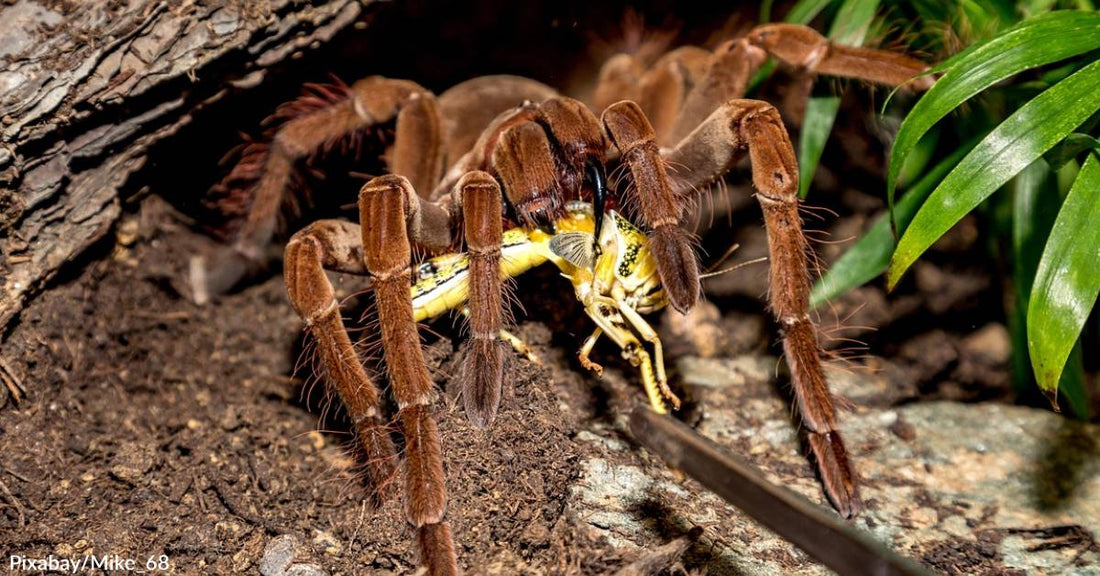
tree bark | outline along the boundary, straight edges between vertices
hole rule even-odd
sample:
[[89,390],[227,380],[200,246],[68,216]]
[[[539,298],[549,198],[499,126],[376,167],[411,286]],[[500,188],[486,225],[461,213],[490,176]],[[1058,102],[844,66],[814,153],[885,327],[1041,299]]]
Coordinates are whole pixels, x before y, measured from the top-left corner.
[[297,50],[328,39],[358,19],[366,0],[318,0],[310,5],[290,0],[222,0],[177,2],[92,0],[71,3],[0,0],[0,255],[0,330],[4,330],[28,300],[66,264],[107,233],[120,214],[118,189],[145,161],[148,148],[190,122],[192,112],[222,97],[230,86],[252,86],[262,81],[267,67],[289,57]]

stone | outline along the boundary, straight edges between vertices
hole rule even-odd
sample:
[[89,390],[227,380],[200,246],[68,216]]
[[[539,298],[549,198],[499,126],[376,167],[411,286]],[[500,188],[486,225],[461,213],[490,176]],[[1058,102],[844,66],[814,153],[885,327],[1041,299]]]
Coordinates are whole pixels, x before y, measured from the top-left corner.
[[298,539],[294,535],[286,534],[277,537],[267,544],[259,565],[261,576],[282,576],[292,563],[299,547]]
[[261,576],[328,576],[328,573],[316,565],[307,563],[294,563],[295,557],[300,554],[301,544],[296,536],[289,534],[284,534],[274,539],[266,546],[259,565]]
[[[1100,550],[1095,541],[1100,519],[1100,426],[1078,423],[1044,410],[993,403],[924,402],[897,406],[860,404],[859,398],[882,398],[892,384],[880,376],[855,372],[830,371],[834,392],[854,400],[854,409],[840,414],[840,427],[860,475],[865,510],[850,523],[900,553],[943,573],[1061,574],[1100,575]],[[604,455],[583,461],[570,504],[590,528],[617,547],[652,549],[694,526],[706,527],[699,545],[711,556],[701,562],[709,574],[770,574],[817,575],[831,572],[694,482],[667,468],[660,460],[609,440],[623,431],[591,428],[577,438]],[[681,376],[705,408],[698,431],[759,468],[767,478],[829,508],[800,442],[789,403],[763,366],[775,366],[775,357],[746,356],[723,359],[682,358],[678,364]]]

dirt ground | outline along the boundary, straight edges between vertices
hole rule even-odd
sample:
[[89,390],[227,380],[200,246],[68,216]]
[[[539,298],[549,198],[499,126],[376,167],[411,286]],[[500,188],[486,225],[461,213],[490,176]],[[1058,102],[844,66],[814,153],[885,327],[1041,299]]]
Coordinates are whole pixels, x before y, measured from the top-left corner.
[[[163,221],[136,223],[142,237],[129,249],[120,247],[30,307],[4,349],[32,393],[30,398],[0,414],[0,446],[7,503],[1,516],[5,547],[29,557],[112,552],[129,559],[166,554],[182,572],[232,573],[254,566],[271,535],[292,531],[322,550],[327,537],[345,543],[335,562],[325,561],[337,573],[357,573],[362,567],[405,574],[415,563],[411,535],[397,501],[372,511],[355,476],[357,465],[342,446],[347,427],[337,408],[317,389],[309,366],[293,371],[301,357],[301,326],[277,277],[204,308],[193,305],[174,288],[197,237]],[[447,452],[451,520],[465,560],[473,566],[530,562],[545,566],[594,558],[588,546],[574,551],[570,520],[562,516],[566,488],[577,458],[575,412],[561,409],[564,400],[548,370],[516,361],[510,370],[515,382],[495,425],[484,432],[470,427],[450,397],[440,397],[437,408]],[[447,338],[430,348],[438,381],[445,385],[458,361]],[[547,348],[549,333],[538,324],[524,324],[519,332],[547,359],[562,360]],[[586,562],[585,573],[601,573],[600,565]],[[326,415],[321,426],[306,405]],[[506,541],[516,544],[502,553],[496,543]]]

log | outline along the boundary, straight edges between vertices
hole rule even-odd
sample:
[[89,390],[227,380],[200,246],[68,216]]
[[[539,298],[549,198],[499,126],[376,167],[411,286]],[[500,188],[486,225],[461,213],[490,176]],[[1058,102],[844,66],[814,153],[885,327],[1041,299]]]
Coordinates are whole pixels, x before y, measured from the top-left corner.
[[366,2],[354,0],[319,0],[310,5],[291,0],[217,0],[200,3],[190,2],[88,0],[74,3],[50,3],[22,0],[0,2],[0,256],[0,331],[4,331],[23,306],[65,266],[107,233],[120,214],[119,188],[144,164],[149,147],[187,125],[196,111],[223,97],[231,88],[252,87],[263,81],[267,68],[292,56],[296,51],[323,43],[358,20]]

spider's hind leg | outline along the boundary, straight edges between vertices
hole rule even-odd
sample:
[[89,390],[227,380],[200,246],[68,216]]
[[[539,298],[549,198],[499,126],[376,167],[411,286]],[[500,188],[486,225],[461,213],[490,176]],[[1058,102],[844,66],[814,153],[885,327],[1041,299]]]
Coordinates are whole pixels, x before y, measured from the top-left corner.
[[191,282],[194,300],[202,305],[212,296],[229,291],[248,274],[262,268],[262,255],[275,233],[279,212],[299,175],[300,162],[317,156],[342,142],[353,140],[362,132],[390,122],[396,122],[396,139],[386,154],[390,170],[407,176],[418,189],[430,191],[441,175],[443,166],[443,128],[435,96],[411,81],[389,79],[375,76],[360,81],[351,86],[324,90],[325,99],[307,96],[285,106],[275,116],[286,120],[271,136],[270,142],[256,148],[261,152],[242,159],[249,167],[239,166],[217,186],[223,189],[248,189],[248,209],[233,245],[220,247],[215,253],[192,259]]

